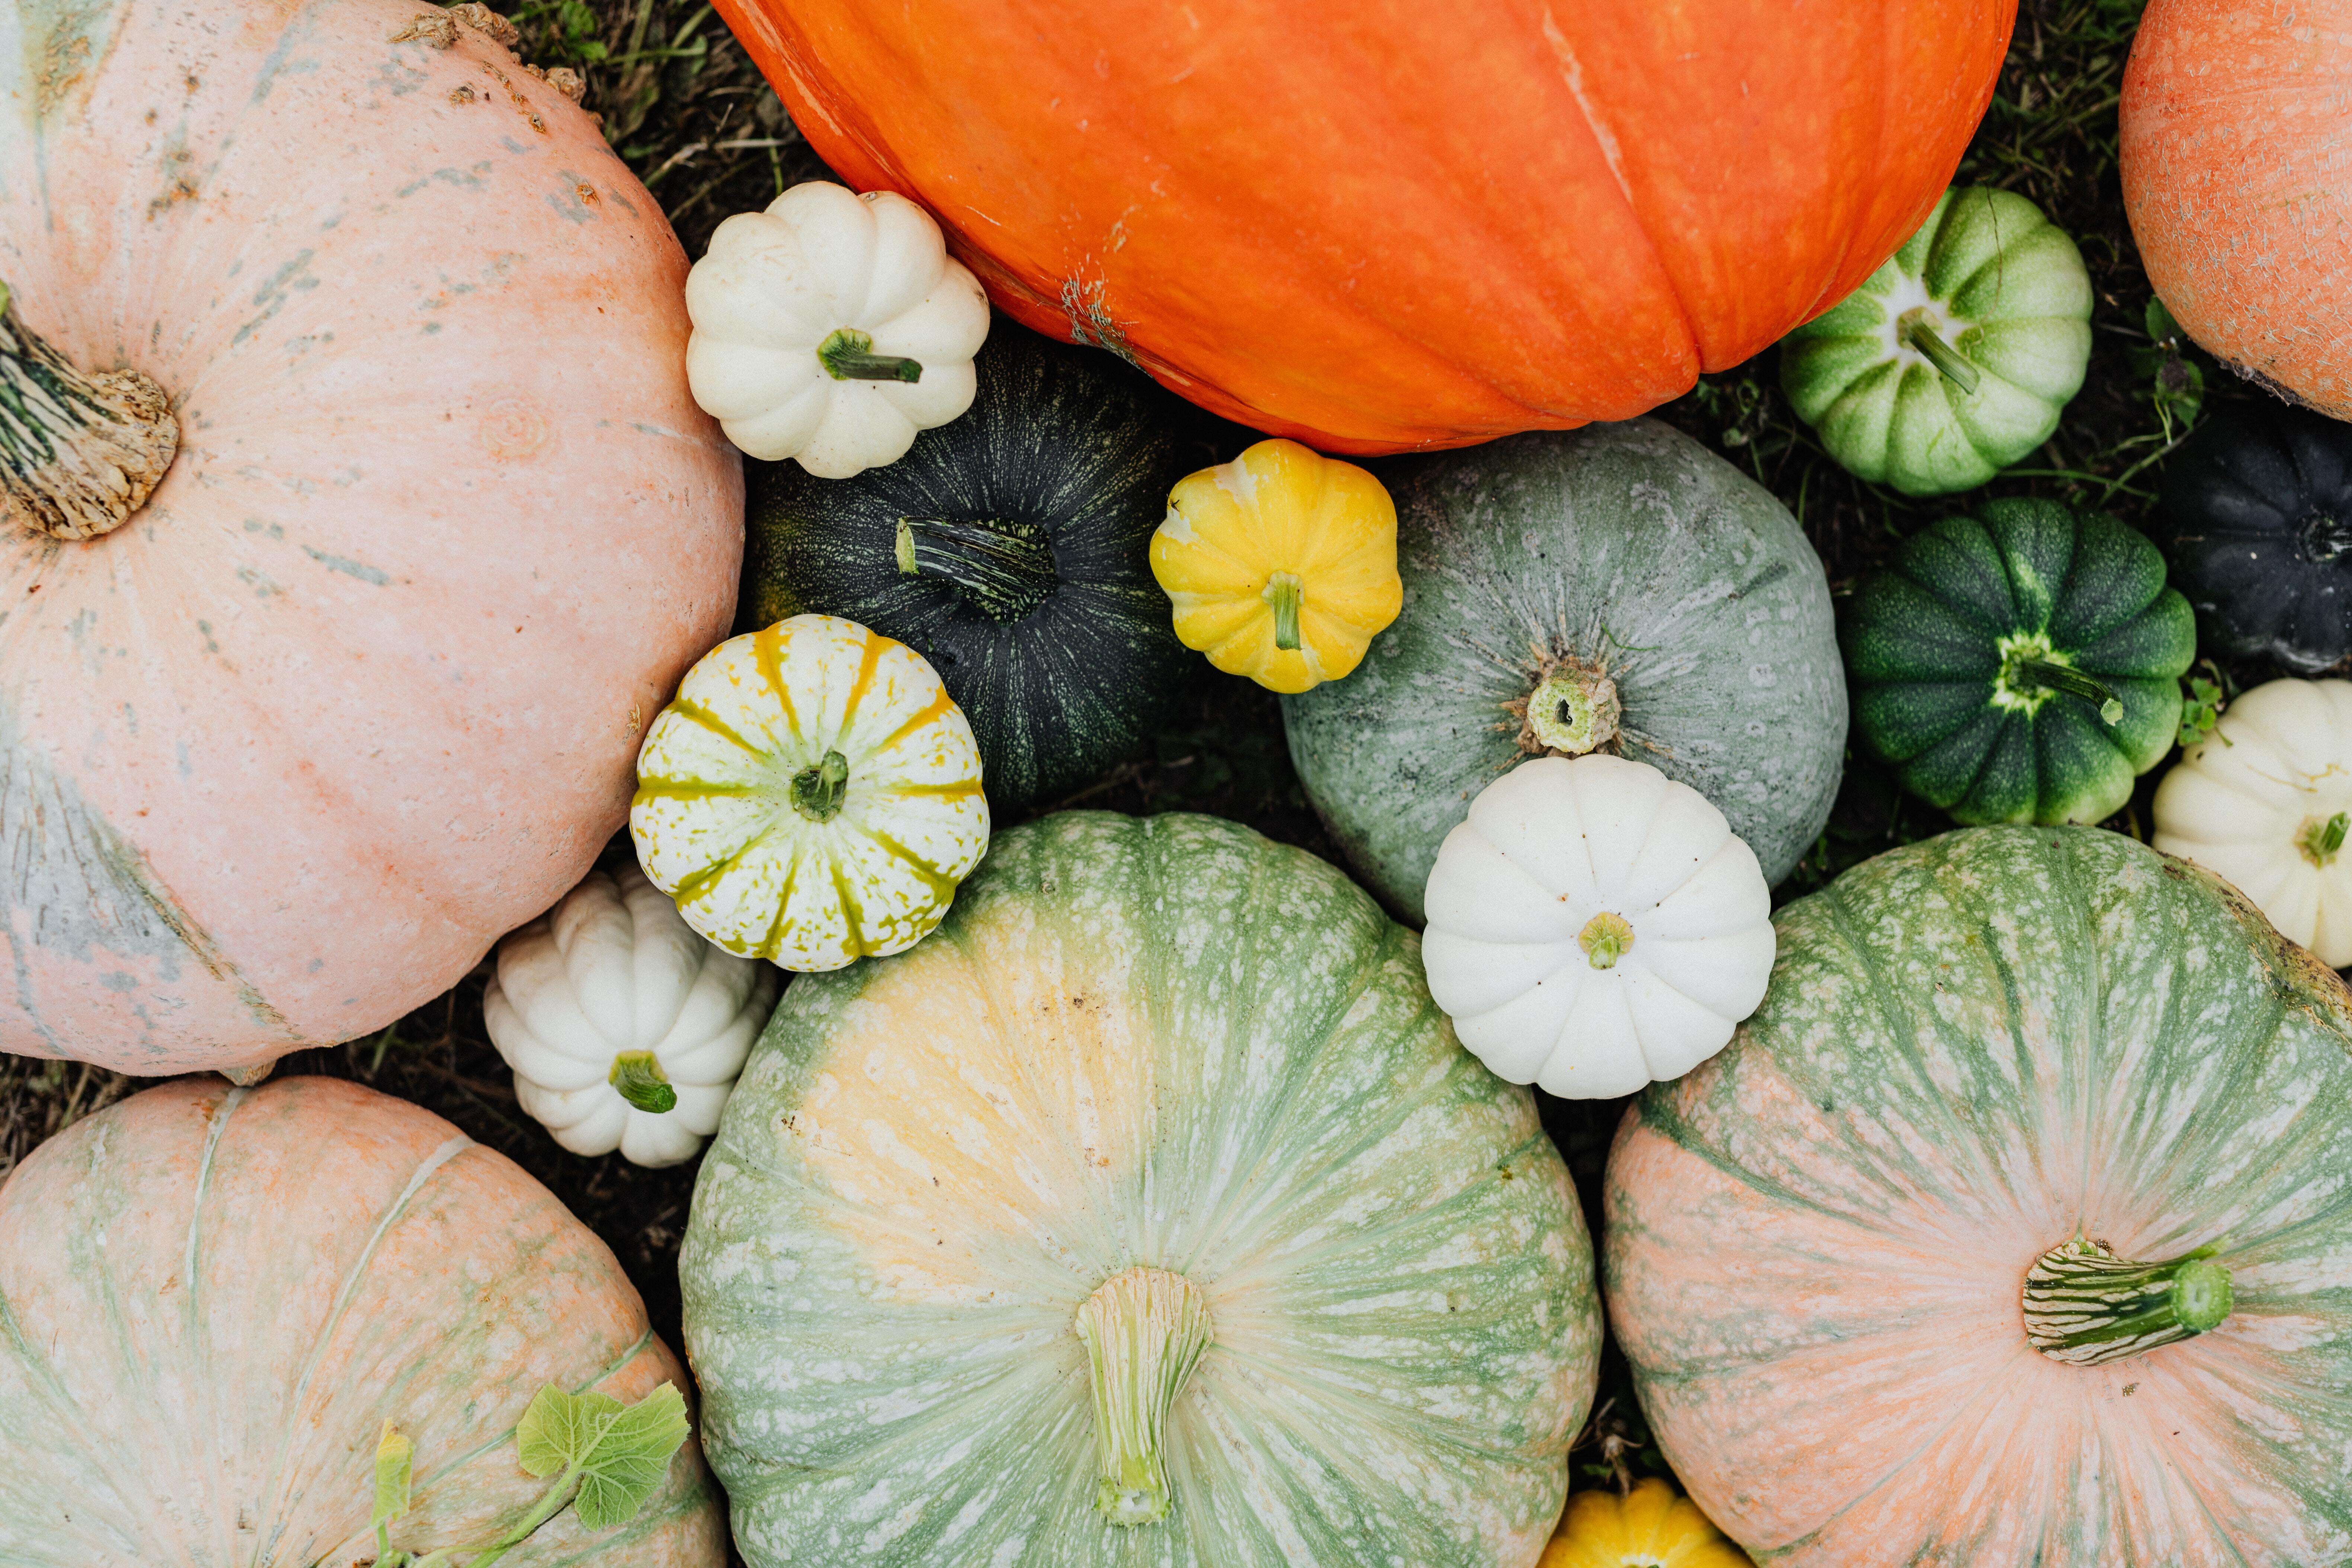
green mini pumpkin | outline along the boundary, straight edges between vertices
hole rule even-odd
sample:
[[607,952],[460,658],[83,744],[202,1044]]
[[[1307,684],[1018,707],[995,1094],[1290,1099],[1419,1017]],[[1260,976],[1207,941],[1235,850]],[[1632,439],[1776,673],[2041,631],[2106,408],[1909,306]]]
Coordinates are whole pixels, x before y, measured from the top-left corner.
[[1866,581],[1855,596],[1845,631],[1858,735],[1914,792],[1963,823],[2096,823],[2117,809],[2173,742],[2182,705],[2179,680],[2194,658],[2194,614],[2181,595],[2167,586],[2165,562],[2148,540],[2113,519],[2037,500],[2002,500],[1936,524],[1905,542],[1892,569]]
[[1944,494],[1981,484],[2046,441],[2083,383],[2091,347],[2092,286],[2076,246],[2028,200],[2009,193],[1979,187],[1948,191],[1921,229],[1849,298],[1782,342],[1782,384],[1799,416],[1818,428],[1830,455],[1854,475],[1915,495]]
[[1102,353],[1059,345],[1000,321],[977,357],[978,395],[962,418],[919,435],[905,458],[844,480],[816,479],[796,464],[751,465],[744,629],[809,612],[845,617],[912,647],[929,659],[976,733],[988,797],[1001,810],[1082,786],[1136,746],[1190,664],[1146,558],[1172,488],[1204,456],[1180,435],[1188,416],[1174,399]]
[[1236,826],[1206,817],[1064,813],[1001,836],[936,935],[906,954],[796,980],[748,1064],[701,1169],[680,1264],[688,1343],[703,1394],[703,1442],[730,1496],[737,1542],[752,1566],[1157,1568],[1533,1568],[1568,1492],[1567,1450],[1591,1401],[1600,1331],[1589,1241],[1575,1195],[1528,1091],[1501,1083],[1459,1047],[1423,984],[1418,942],[1331,867]]

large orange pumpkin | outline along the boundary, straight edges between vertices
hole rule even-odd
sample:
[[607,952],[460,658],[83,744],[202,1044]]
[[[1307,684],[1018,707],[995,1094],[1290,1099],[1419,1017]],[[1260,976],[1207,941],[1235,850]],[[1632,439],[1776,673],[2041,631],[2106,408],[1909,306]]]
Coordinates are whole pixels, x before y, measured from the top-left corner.
[[1860,6],[1793,0],[931,0],[916,6],[858,0],[717,0],[818,152],[853,184],[902,191],[926,203],[999,304],[1038,331],[1115,348],[1192,400],[1255,427],[1353,453],[1461,445],[1516,431],[1632,417],[1690,387],[1699,371],[1738,363],[1841,300],[1915,231],[1944,188],[1990,95],[2015,12],[2012,0],[1896,0]]
[[[657,208],[576,107],[480,31],[402,0],[98,0],[0,7],[0,280],[12,293],[0,354],[0,411],[29,405],[45,436],[0,417],[0,466],[21,481],[50,445],[132,429],[82,392],[39,404],[34,334],[91,385],[124,366],[149,377],[177,421],[177,456],[126,524],[99,537],[53,537],[0,521],[0,1049],[79,1058],[144,1074],[249,1064],[381,1026],[461,975],[495,940],[573,885],[627,811],[635,748],[682,670],[728,627],[740,553],[740,463],[685,386],[684,257]],[[19,511],[74,534],[112,482],[65,485],[52,464],[50,515],[13,489]]]
[[2126,72],[2121,102],[2121,167],[2126,211],[2151,284],[2190,336],[2234,370],[2334,417],[2352,419],[2352,123],[2344,110],[2352,89],[2352,0],[2153,0],[2144,15]]
[[[378,1556],[370,1523],[375,1449],[385,1421],[414,1444],[414,1508],[392,1529],[394,1545],[425,1548],[493,1537],[547,1487],[520,1468],[516,1421],[544,1384],[635,1402],[667,1381],[688,1386],[610,1251],[519,1167],[415,1106],[340,1080],[298,1077],[252,1092],[210,1079],[149,1089],[41,1145],[0,1187],[0,1560],[16,1568],[160,1568],[163,1564],[351,1568]],[[632,1521],[598,1535],[565,1511],[505,1561],[591,1568],[717,1568],[727,1560],[725,1508],[691,1441]]]

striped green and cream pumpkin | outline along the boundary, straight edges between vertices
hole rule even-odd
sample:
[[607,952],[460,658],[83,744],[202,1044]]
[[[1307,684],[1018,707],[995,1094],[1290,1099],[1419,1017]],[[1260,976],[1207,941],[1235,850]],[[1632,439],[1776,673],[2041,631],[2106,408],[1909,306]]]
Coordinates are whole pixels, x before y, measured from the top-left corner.
[[1761,1563],[1806,1568],[2314,1568],[2352,1557],[2352,994],[2217,879],[2112,832],[2001,827],[1957,832],[1879,857],[1779,914],[1779,960],[1769,996],[1727,1050],[1685,1079],[1648,1089],[1621,1129],[1607,1176],[1609,1310],[1652,1427],[1695,1501]]
[[1567,1494],[1567,1448],[1591,1401],[1600,1332],[1587,1237],[1574,1194],[1527,1091],[1500,1082],[1458,1046],[1423,986],[1416,939],[1322,861],[1215,818],[1066,813],[1003,835],[937,934],[910,953],[795,982],[749,1063],[702,1167],[680,1267],[690,1357],[705,1396],[706,1441],[730,1495],[738,1544],[751,1565],[1233,1568],[1531,1568]]

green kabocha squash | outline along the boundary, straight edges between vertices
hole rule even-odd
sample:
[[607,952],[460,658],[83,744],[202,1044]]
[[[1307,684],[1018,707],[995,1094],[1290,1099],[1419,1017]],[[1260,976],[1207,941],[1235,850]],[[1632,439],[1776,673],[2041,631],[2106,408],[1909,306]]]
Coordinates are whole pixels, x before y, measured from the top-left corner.
[[1867,580],[1855,595],[1845,630],[1859,737],[1914,792],[1963,823],[2096,823],[2118,809],[2174,742],[2182,705],[2179,681],[2195,657],[2194,615],[2184,596],[2167,586],[2165,563],[2152,543],[2117,521],[2042,500],[2001,500],[1934,525],[1905,542],[1892,569]]
[[795,981],[749,1062],[701,1168],[680,1264],[689,1355],[704,1395],[702,1439],[730,1495],[736,1540],[751,1566],[1153,1568],[1533,1568],[1568,1492],[1567,1451],[1592,1398],[1600,1334],[1588,1240],[1575,1194],[1530,1100],[1462,1051],[1423,984],[1418,942],[1328,864],[1215,818],[1065,813],[1002,835],[937,933],[908,953]]
[[1290,752],[1307,795],[1363,880],[1415,924],[1440,845],[1486,785],[1527,756],[1610,752],[1648,763],[1705,795],[1755,852],[1769,881],[1784,877],[1822,831],[1839,781],[1848,713],[1828,590],[1821,563],[1790,512],[1760,487],[1687,437],[1651,421],[1510,437],[1485,447],[1381,465],[1397,508],[1403,609],[1353,674],[1283,702]]
[[1782,342],[1783,384],[1791,404],[1838,462],[1858,477],[1916,496],[1947,493],[1979,485],[2047,440],[2084,380],[2091,347],[2092,284],[2074,242],[2022,196],[1979,187],[1948,191],[1922,228],[1852,296]]
[[978,395],[963,417],[918,435],[905,458],[844,480],[818,479],[795,464],[752,466],[743,602],[746,630],[807,612],[844,616],[906,644],[928,658],[976,732],[989,799],[1001,810],[1085,784],[1135,746],[1190,665],[1147,559],[1173,485],[1200,462],[1182,437],[1191,417],[1171,396],[1102,353],[1055,343],[1000,320],[976,358]]

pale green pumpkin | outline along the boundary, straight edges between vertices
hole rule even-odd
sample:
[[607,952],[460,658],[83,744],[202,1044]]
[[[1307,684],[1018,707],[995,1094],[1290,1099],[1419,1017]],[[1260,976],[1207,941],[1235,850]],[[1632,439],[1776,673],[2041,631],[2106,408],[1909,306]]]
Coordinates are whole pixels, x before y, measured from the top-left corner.
[[1210,817],[1064,814],[1002,836],[936,935],[908,953],[796,981],[750,1061],[703,1166],[680,1265],[690,1357],[704,1394],[704,1441],[730,1493],[737,1541],[751,1564],[898,1565],[1530,1568],[1567,1493],[1566,1450],[1591,1402],[1600,1333],[1588,1238],[1570,1183],[1525,1091],[1501,1083],[1459,1047],[1424,988],[1416,941],[1325,863]]

